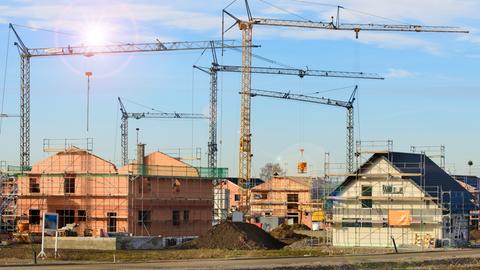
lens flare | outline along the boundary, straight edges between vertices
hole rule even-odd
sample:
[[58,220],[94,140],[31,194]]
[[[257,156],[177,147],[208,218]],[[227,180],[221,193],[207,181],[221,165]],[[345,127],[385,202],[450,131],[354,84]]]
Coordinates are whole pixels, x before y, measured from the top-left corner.
[[89,25],[85,30],[84,35],[85,33],[84,39],[83,41],[85,45],[90,46],[94,46],[105,45],[108,43],[109,31],[110,33],[108,26],[99,24],[95,24],[93,25]]

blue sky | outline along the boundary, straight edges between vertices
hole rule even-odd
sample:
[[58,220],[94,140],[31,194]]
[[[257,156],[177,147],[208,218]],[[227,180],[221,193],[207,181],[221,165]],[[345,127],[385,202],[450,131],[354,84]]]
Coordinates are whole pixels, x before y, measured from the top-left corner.
[[[471,34],[387,33],[361,32],[358,41],[351,32],[320,31],[255,26],[254,41],[261,46],[253,52],[292,66],[331,70],[376,72],[386,77],[386,81],[355,80],[327,78],[305,78],[253,75],[252,87],[262,89],[308,93],[359,84],[359,94],[356,106],[356,139],[369,140],[393,139],[395,151],[409,151],[411,145],[446,145],[448,167],[458,173],[467,172],[467,160],[474,161],[474,172],[480,173],[478,134],[479,97],[480,23],[480,2],[473,0],[408,0],[396,1],[354,0],[336,1],[268,0],[280,9],[259,0],[251,0],[250,4],[253,16],[291,19],[303,18],[326,21],[335,14],[334,4],[348,8],[342,14],[343,22],[384,23],[402,23],[461,26],[470,30]],[[207,67],[211,60],[210,53],[186,52],[86,57],[46,58],[33,59],[31,68],[32,122],[32,162],[48,156],[42,150],[42,139],[47,138],[77,138],[94,137],[94,152],[116,163],[120,161],[120,123],[117,96],[163,111],[208,113],[208,76],[191,68],[196,63]],[[230,1],[211,0],[153,1],[115,1],[3,0],[0,4],[0,71],[6,70],[6,87],[3,112],[15,114],[19,111],[19,58],[15,47],[10,44],[8,59],[5,63],[9,22],[30,27],[55,30],[61,34],[16,27],[28,47],[48,47],[86,43],[86,33],[101,26],[108,33],[104,39],[109,42],[152,42],[157,38],[163,41],[186,41],[219,39],[221,35],[221,11]],[[255,175],[266,162],[280,162],[292,174],[300,157],[299,148],[305,148],[305,160],[311,164],[313,174],[321,174],[324,152],[329,151],[334,162],[345,162],[345,111],[340,108],[319,106],[257,97],[253,101],[253,165]],[[206,165],[208,122],[204,120],[130,120],[130,158],[134,157],[135,127],[140,128],[140,141],[147,143],[147,150],[202,147],[202,165]],[[231,175],[237,175],[240,74],[221,74],[219,135],[221,140],[220,165],[229,168]],[[3,119],[0,137],[0,160],[18,163],[19,124],[16,118]],[[92,71],[91,130],[86,132],[86,84],[85,71]],[[230,50],[219,60],[225,64],[240,65],[241,54]],[[351,88],[323,93],[326,97],[348,99]],[[245,12],[241,0],[228,8],[234,14],[243,16]],[[126,100],[125,104],[130,111],[145,111],[142,107]],[[229,38],[240,39],[239,31],[235,28],[228,33]],[[271,65],[255,59],[254,65]]]

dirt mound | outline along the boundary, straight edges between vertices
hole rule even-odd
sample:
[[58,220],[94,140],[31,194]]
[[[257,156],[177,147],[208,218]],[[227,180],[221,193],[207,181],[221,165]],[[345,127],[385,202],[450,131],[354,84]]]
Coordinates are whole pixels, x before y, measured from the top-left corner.
[[298,240],[307,237],[307,236],[300,234],[295,233],[294,231],[297,230],[310,230],[307,226],[299,224],[289,225],[285,224],[281,224],[281,225],[271,231],[270,232],[271,235],[276,238],[281,240],[290,239]]
[[224,222],[226,223],[219,224],[215,226],[204,235],[192,241],[186,245],[186,247],[195,248],[224,249],[230,249],[228,250],[237,249],[249,250],[258,249],[281,249],[286,245],[279,241],[258,227],[252,224],[237,222]]

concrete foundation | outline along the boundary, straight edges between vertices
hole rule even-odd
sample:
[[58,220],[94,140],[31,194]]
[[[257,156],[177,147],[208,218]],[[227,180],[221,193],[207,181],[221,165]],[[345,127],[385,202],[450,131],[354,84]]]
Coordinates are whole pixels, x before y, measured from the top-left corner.
[[[87,237],[58,237],[58,250],[67,249],[76,249],[97,250],[116,250],[116,238],[109,238]],[[55,237],[45,237],[45,248],[52,249],[55,247]]]
[[[197,237],[194,236],[184,237],[170,237],[150,236],[152,237],[144,236],[135,236],[131,237],[112,237],[108,238],[96,237],[58,237],[58,250],[73,250],[77,249],[90,250],[155,250],[162,249],[166,247],[180,245]],[[55,237],[45,237],[45,248],[52,249],[55,247]]]

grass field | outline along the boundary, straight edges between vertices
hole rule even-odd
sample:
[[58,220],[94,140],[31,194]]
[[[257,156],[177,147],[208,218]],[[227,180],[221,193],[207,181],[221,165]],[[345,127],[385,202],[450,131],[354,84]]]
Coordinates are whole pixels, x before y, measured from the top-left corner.
[[[267,250],[228,250],[206,249],[179,249],[136,251],[129,250],[111,251],[73,250],[60,250],[58,259],[54,258],[53,250],[47,250],[47,259],[44,260],[38,259],[38,263],[42,264],[47,263],[70,262],[115,262],[117,263],[180,260],[203,259],[242,258],[288,257],[323,256],[327,261],[329,256],[334,255],[370,254],[374,253],[379,254],[391,253],[391,250],[383,249],[343,249],[323,248]],[[465,259],[460,260],[456,259],[450,259],[437,262],[416,263],[394,262],[377,264],[365,263],[357,264],[348,268],[337,268],[340,269],[416,269],[461,270],[480,269],[480,261]],[[13,245],[0,248],[0,265],[15,264],[33,264],[33,250],[38,253],[40,249],[40,245]],[[427,259],[431,259],[437,256],[428,254]]]

